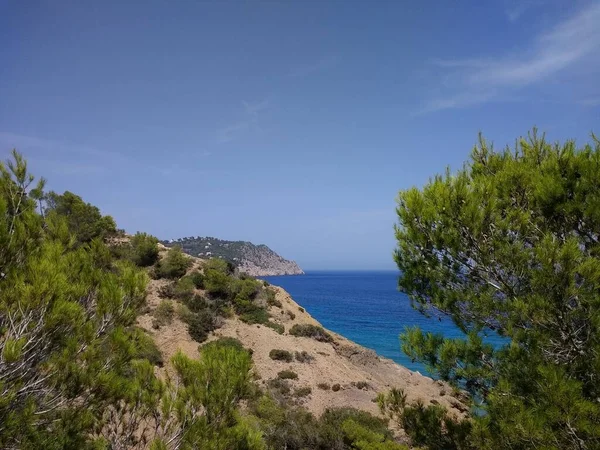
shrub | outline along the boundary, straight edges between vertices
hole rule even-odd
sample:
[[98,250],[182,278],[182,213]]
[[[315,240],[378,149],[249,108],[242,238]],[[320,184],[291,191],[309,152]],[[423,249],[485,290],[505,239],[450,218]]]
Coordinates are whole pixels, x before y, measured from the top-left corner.
[[298,379],[298,377],[297,373],[291,370],[285,370],[278,372],[278,378],[281,379]]
[[328,390],[330,389],[330,385],[327,383],[318,383],[317,386],[319,389],[324,390]]
[[157,262],[159,254],[158,244],[158,240],[157,238],[146,233],[137,232],[131,239],[131,259],[137,266],[144,267],[151,266]]
[[194,285],[197,289],[204,289],[205,285],[205,278],[203,274],[198,271],[193,271],[189,276],[192,281]]
[[301,337],[309,337],[321,342],[331,342],[334,340],[332,338],[322,327],[310,324],[296,324],[290,329],[289,333],[294,336]]
[[210,308],[209,304],[206,299],[202,295],[196,294],[194,296],[188,297],[184,300],[184,304],[188,307],[191,312],[197,313]]
[[52,192],[48,193],[46,197],[46,214],[59,216],[66,222],[69,232],[75,237],[76,241],[79,245],[91,242],[95,238],[103,239],[116,233],[116,224],[114,220],[111,216],[102,216],[100,210],[95,206],[85,202],[81,197],[66,190],[62,195]]
[[278,349],[272,349],[269,354],[269,357],[274,360],[289,362],[292,362],[293,358],[291,353],[289,351]]
[[138,328],[134,328],[130,338],[130,340],[134,342],[135,348],[135,359],[146,359],[153,365],[162,367],[164,363],[163,357],[154,340],[142,330]]
[[283,307],[282,306],[282,303],[278,300],[276,298],[276,293],[273,289],[267,288],[265,289],[264,290],[265,294],[268,307],[269,306],[275,306],[279,308]]
[[306,310],[302,307],[300,307],[298,308],[300,312],[304,313],[305,311]]
[[296,351],[295,353],[295,357],[296,361],[303,363],[308,362],[314,360],[314,357],[307,352],[305,351],[300,352]]
[[188,331],[190,335],[195,341],[200,343],[204,342],[207,338],[209,333],[213,331],[216,328],[213,314],[209,310],[204,310],[199,313],[193,314],[190,318],[188,324]]
[[333,390],[331,391],[338,392],[341,388],[340,384],[336,383],[337,384],[333,384],[331,389]]
[[269,380],[268,384],[269,388],[276,391],[285,396],[291,392],[291,389],[288,381],[286,380],[280,379],[276,378],[278,379],[273,379]]
[[204,345],[201,349],[201,351],[206,351],[207,348],[218,347],[222,348],[224,347],[233,348],[239,351],[249,351],[244,348],[240,340],[232,337],[221,337]]
[[290,319],[293,320],[294,320],[296,316],[295,315],[292,311],[288,310],[286,312]]
[[359,410],[355,408],[347,407],[340,407],[338,408],[329,408],[321,415],[320,422],[322,435],[327,436],[327,440],[331,442],[336,442],[343,440],[345,432],[342,429],[342,424],[347,421],[351,420],[373,433],[381,434],[381,441],[394,437],[387,427],[387,421],[379,418],[365,411]]
[[269,315],[267,311],[263,308],[261,308],[255,305],[251,304],[254,307],[250,308],[249,307],[247,312],[243,312],[240,316],[240,320],[246,323],[251,324],[262,324],[266,325],[269,320]]
[[204,267],[204,287],[209,295],[214,298],[229,299],[231,296],[230,284],[233,278],[226,272],[212,267]]
[[192,263],[191,259],[182,252],[181,248],[176,246],[170,249],[165,257],[157,263],[157,273],[163,278],[169,278],[173,279],[182,277],[186,272]]
[[284,334],[285,330],[285,327],[282,325],[271,321],[267,321],[264,325],[276,331],[277,333],[281,335]]
[[153,312],[153,316],[158,322],[160,327],[161,326],[171,323],[174,315],[174,307],[171,301],[167,300],[162,300],[155,310]]
[[185,305],[183,304],[177,304],[177,308],[176,313],[180,320],[187,324],[188,323],[190,322],[195,314]]
[[312,391],[311,387],[307,386],[305,386],[303,387],[297,388],[294,392],[294,396],[297,397],[305,397],[311,394],[313,392]]
[[368,389],[369,387],[369,386],[368,382],[364,381],[359,381],[357,382],[353,382],[352,384],[359,389],[363,390],[364,389]]

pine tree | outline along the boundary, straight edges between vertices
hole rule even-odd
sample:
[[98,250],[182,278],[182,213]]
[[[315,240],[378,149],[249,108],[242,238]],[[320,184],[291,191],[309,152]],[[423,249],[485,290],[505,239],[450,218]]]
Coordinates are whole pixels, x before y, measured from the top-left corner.
[[[534,131],[527,140],[520,139],[514,150],[495,151],[483,138],[473,150],[470,163],[455,174],[436,175],[422,190],[415,188],[400,192],[398,199],[397,249],[395,259],[401,272],[398,287],[409,295],[414,306],[426,314],[438,312],[449,315],[466,335],[464,340],[448,339],[412,328],[403,335],[403,349],[411,356],[425,362],[444,378],[471,392],[473,400],[481,400],[480,411],[473,419],[472,441],[476,448],[526,448],[585,449],[600,448],[600,150],[600,142],[595,137],[592,144],[578,149],[571,140],[562,145],[548,143]],[[482,340],[482,334],[494,330],[509,342],[497,349]]]

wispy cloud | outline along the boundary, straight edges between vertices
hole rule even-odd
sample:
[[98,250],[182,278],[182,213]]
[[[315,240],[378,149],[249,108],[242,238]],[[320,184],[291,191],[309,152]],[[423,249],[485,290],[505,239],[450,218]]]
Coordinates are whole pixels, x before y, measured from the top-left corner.
[[235,122],[218,130],[217,131],[217,142],[222,143],[226,143],[232,141],[246,132],[254,130],[255,131],[260,131],[259,114],[269,108],[269,99],[265,99],[258,102],[252,102],[242,101],[243,111],[243,118]]
[[329,56],[312,63],[302,65],[292,68],[289,74],[290,77],[305,77],[322,71],[334,67],[338,63],[339,59],[337,56]]
[[506,10],[506,15],[509,21],[514,23],[518,21],[526,12],[536,7],[540,6],[544,4],[544,0],[519,0],[514,6],[510,7]]
[[452,60],[437,60],[432,62],[437,66],[447,70],[444,76],[446,85],[449,91],[443,96],[429,100],[418,113],[424,113],[446,109],[465,107],[492,100],[502,100],[504,95],[509,95],[517,89],[540,82],[558,73],[572,68],[585,61],[591,61],[593,56],[600,54],[600,3],[595,1],[571,17],[557,24],[552,28],[537,35],[527,47],[518,53],[506,56],[483,58]]

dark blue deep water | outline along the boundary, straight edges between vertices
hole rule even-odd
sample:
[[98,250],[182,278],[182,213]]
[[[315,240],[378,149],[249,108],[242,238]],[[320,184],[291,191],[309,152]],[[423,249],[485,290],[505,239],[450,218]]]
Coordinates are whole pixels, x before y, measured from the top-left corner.
[[409,298],[397,289],[398,272],[320,272],[314,271],[302,276],[288,276],[264,277],[272,284],[283,287],[291,296],[325,327],[375,351],[382,356],[389,358],[410,369],[426,373],[426,368],[419,363],[413,362],[400,349],[399,334],[403,331],[405,326],[417,325],[426,331],[443,333],[447,337],[463,337],[463,335],[448,318],[427,318],[411,308]]

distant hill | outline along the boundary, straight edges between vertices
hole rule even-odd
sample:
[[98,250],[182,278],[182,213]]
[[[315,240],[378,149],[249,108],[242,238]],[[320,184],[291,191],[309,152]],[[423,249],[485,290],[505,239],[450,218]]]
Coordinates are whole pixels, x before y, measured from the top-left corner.
[[296,262],[285,259],[263,244],[259,245],[244,241],[231,241],[223,240],[212,237],[187,237],[172,240],[162,241],[163,245],[170,246],[179,245],[184,252],[192,256],[203,258],[220,257],[230,261],[242,271],[253,276],[296,275],[304,274],[303,270],[298,266]]

